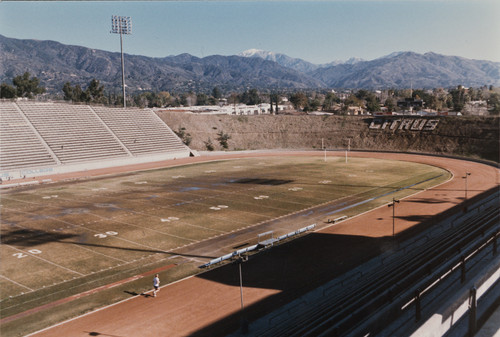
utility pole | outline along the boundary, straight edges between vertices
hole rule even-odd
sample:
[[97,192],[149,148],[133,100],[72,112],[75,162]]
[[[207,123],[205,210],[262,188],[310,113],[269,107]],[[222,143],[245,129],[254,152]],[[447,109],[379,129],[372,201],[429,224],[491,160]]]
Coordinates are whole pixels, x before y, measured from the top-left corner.
[[394,238],[395,234],[395,204],[400,202],[400,201],[393,198],[392,201],[393,202],[389,204],[388,207],[392,207],[393,213],[392,217],[393,233],[392,235]]
[[468,176],[472,175],[470,174],[472,173],[466,172],[464,177],[461,178],[465,179],[465,200],[467,200],[467,189],[468,191],[467,182]]
[[124,63],[123,45],[122,36],[123,34],[130,35],[132,31],[131,17],[118,16],[114,15],[111,18],[112,24],[112,28],[111,33],[120,34],[121,61],[122,79],[123,103],[123,107],[126,108],[126,98],[125,86]]

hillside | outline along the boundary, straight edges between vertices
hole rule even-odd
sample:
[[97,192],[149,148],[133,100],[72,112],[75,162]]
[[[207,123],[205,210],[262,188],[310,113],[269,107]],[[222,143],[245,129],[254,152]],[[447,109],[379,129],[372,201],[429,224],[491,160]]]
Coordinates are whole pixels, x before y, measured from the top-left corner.
[[[352,150],[403,151],[461,156],[498,162],[500,137],[499,130],[500,117],[461,117],[415,118],[419,120],[439,120],[436,128],[431,131],[416,131],[400,129],[390,130],[389,126],[384,130],[369,128],[374,118],[347,116],[303,116],[280,115],[237,116],[221,115],[216,116],[189,114],[178,112],[159,112],[158,114],[175,132],[184,127],[192,138],[191,149],[206,150],[205,142],[210,139],[218,151],[222,149],[216,139],[219,132],[227,133],[231,137],[228,142],[229,150],[278,149],[321,149],[322,138],[327,149],[338,150],[347,148],[349,140]],[[403,118],[387,118],[386,121],[400,120]]]
[[[203,91],[210,92],[214,86],[219,86],[223,89],[244,89],[248,87],[285,88],[297,89],[302,88],[319,88],[325,86],[322,82],[295,70],[284,67],[274,62],[261,59],[236,56],[224,56],[216,55],[200,58],[187,54],[157,58],[125,54],[126,84],[130,91],[150,90]],[[22,40],[8,38],[0,35],[0,82],[10,82],[14,76],[22,74],[26,71],[39,78],[42,84],[51,92],[61,91],[65,81],[85,87],[94,77],[109,89],[114,88],[119,91],[121,87],[121,67],[120,54],[77,46],[66,45],[53,41]]]
[[472,60],[454,56],[446,56],[434,53],[419,54],[411,52],[404,52],[370,61],[364,61],[353,64],[343,64],[317,69],[309,74],[322,81],[329,87],[366,88],[374,89],[379,88],[399,88],[403,87],[426,88],[448,87],[462,85],[476,87],[484,85],[500,85],[500,64],[495,62]]

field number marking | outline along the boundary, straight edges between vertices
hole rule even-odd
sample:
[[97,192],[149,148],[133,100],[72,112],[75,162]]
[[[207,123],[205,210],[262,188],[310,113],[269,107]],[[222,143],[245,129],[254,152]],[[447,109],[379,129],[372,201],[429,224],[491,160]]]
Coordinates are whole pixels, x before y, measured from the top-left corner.
[[161,222],[165,222],[176,221],[180,219],[177,217],[167,217],[169,218],[164,219],[166,218],[161,218]]
[[118,235],[118,233],[113,231],[108,231],[104,233],[102,233],[94,234],[94,237],[96,237],[100,239],[105,238],[108,236],[113,236]]
[[[57,267],[78,275],[83,276],[83,274],[60,265],[51,261],[38,256],[35,256],[42,253],[42,251],[37,249],[31,249],[26,252],[32,255],[30,256],[34,258],[35,258]],[[20,259],[31,255],[24,254],[24,252],[17,248],[13,246],[7,245],[9,244],[3,244],[11,248],[14,250],[19,251],[19,253],[14,253],[13,256],[15,256]]]
[[210,209],[215,210],[219,210],[224,209],[230,207],[226,205],[216,205],[218,206],[214,206],[210,207]]
[[[18,258],[23,258],[28,256],[30,256],[24,253],[15,253],[11,255]],[[43,252],[37,249],[32,249],[27,251],[27,252],[31,254],[40,254]]]

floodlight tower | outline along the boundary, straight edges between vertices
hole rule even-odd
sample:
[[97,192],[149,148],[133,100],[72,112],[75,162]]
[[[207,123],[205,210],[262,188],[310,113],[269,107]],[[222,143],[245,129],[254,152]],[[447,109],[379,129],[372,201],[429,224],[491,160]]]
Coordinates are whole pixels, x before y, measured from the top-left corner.
[[130,17],[118,16],[114,15],[111,17],[112,27],[111,33],[120,34],[121,61],[122,75],[123,104],[124,108],[126,108],[125,80],[124,71],[124,62],[123,47],[122,36],[123,34],[130,35],[132,30],[132,25]]

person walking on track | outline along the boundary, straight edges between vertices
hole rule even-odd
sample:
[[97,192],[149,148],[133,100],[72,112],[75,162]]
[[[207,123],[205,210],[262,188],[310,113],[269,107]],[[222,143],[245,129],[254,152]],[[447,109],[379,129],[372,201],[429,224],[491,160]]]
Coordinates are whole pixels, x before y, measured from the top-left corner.
[[153,297],[156,297],[158,292],[160,291],[159,287],[160,285],[160,281],[159,276],[160,275],[156,274],[153,280],[153,284],[154,288],[153,293]]

